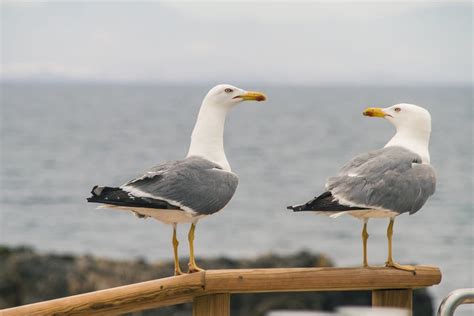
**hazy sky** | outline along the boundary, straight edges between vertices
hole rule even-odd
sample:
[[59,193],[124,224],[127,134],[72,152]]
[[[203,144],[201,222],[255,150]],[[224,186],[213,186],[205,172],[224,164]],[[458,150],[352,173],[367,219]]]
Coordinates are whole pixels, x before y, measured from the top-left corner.
[[92,1],[32,2],[2,1],[1,29],[1,73],[3,79],[26,79],[59,80],[65,79],[96,80],[187,82],[214,81],[232,82],[239,81],[273,83],[310,84],[333,83],[468,83],[472,81],[472,2],[404,2],[334,2],[201,2],[136,2]]

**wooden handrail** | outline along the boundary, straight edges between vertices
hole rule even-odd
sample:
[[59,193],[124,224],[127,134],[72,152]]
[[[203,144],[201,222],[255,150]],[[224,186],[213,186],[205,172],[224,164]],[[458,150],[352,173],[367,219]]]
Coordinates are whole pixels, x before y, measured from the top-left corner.
[[[197,273],[155,280],[42,302],[1,310],[0,315],[4,316],[17,315],[35,315],[58,314],[86,315],[96,314],[107,315],[118,314],[190,302],[194,299],[205,295],[237,293],[313,291],[342,291],[375,290],[409,289],[432,286],[441,282],[441,274],[439,268],[427,266],[416,266],[416,275],[412,273],[384,267],[370,268],[292,268],[209,270]],[[224,296],[217,296],[221,302],[225,302],[229,299]]]
[[394,289],[426,287],[440,282],[441,274],[438,268],[426,266],[416,266],[416,274],[385,267],[369,268],[287,268],[255,269],[211,270],[206,271],[205,281],[206,293],[242,293],[275,292],[316,291],[349,291],[383,289]]
[[15,315],[47,315],[56,314],[79,315],[91,315],[95,314],[108,315],[113,315],[135,311],[155,308],[183,303],[192,301],[193,297],[199,293],[204,293],[203,283],[204,285],[203,273],[197,273],[182,276],[165,278],[123,286],[47,301],[1,310],[0,311],[0,316]]

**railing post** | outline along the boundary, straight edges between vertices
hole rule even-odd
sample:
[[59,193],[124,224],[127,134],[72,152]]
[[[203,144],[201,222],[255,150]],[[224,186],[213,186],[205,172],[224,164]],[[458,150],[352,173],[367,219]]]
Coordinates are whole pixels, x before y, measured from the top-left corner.
[[230,293],[223,293],[221,294],[215,294],[199,296],[195,297],[193,301],[193,316],[230,316]]
[[393,307],[407,309],[410,311],[409,315],[412,315],[412,303],[413,289],[389,289],[387,290],[372,290],[372,306],[385,307]]

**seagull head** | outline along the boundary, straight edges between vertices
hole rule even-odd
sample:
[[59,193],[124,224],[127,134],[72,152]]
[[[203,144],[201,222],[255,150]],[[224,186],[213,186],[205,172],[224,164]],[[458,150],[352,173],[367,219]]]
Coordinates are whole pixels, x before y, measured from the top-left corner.
[[399,130],[431,132],[431,115],[427,110],[419,106],[411,104],[401,103],[385,108],[368,108],[363,111],[363,115],[371,117],[379,117],[384,118],[394,125],[397,129],[398,132]]
[[384,147],[396,146],[400,146],[420,155],[423,163],[428,163],[429,165],[430,159],[429,151],[428,149],[431,130],[431,117],[429,112],[425,109],[416,105],[402,103],[404,104],[397,104],[387,108],[368,108],[364,110],[363,115],[371,117],[379,117],[384,118],[394,125],[396,128],[396,133],[392,138]]
[[212,103],[219,106],[225,107],[229,109],[239,103],[243,101],[265,101],[266,97],[263,93],[254,91],[247,91],[237,87],[227,84],[221,84],[212,88],[208,93],[204,99],[204,103]]

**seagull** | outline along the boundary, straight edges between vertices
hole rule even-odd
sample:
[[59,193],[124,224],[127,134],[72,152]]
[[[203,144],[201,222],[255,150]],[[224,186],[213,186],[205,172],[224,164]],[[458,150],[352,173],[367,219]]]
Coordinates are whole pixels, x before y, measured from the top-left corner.
[[353,158],[342,167],[337,175],[328,179],[325,186],[325,192],[304,204],[287,207],[295,212],[310,211],[335,217],[345,214],[351,215],[363,221],[362,239],[363,243],[363,267],[369,267],[367,257],[367,242],[368,238],[367,225],[370,218],[390,218],[387,230],[388,246],[388,257],[385,266],[416,273],[413,266],[401,265],[395,262],[392,255],[392,240],[395,217],[404,213],[413,214],[420,210],[430,196],[434,194],[436,186],[436,176],[434,168],[430,164],[430,157],[428,148],[431,130],[431,117],[429,112],[420,106],[404,103],[385,108],[368,108],[364,110],[363,116],[384,118],[395,126],[397,132],[383,148],[359,155]]
[[188,267],[190,273],[202,271],[195,262],[194,249],[194,235],[197,222],[201,219],[222,210],[232,198],[238,185],[238,176],[232,172],[224,151],[223,135],[226,116],[230,110],[243,101],[266,101],[266,96],[260,92],[246,91],[231,85],[222,84],[216,86],[209,91],[203,100],[191,138],[191,142],[187,156],[182,160],[165,162],[152,168],[144,174],[131,180],[119,187],[108,187],[94,186],[91,192],[92,196],[87,199],[87,202],[102,203],[101,207],[132,211],[135,215],[145,218],[150,217],[173,226],[172,242],[174,254],[174,269],[175,275],[184,274],[179,266],[178,251],[179,243],[176,236],[177,224],[182,223],[191,223],[188,235],[190,254]]

